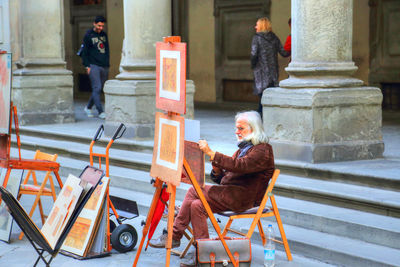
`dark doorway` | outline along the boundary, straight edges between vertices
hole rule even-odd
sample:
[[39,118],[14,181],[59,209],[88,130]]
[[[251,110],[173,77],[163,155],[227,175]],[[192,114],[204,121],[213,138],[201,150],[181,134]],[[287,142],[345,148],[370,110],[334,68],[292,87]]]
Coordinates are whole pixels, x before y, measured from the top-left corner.
[[396,110],[400,110],[400,83],[383,83],[382,86],[382,91],[383,97],[382,108],[385,109]]
[[400,80],[400,1],[384,0],[369,0],[370,10],[370,69],[369,84],[373,86],[377,86],[381,88],[383,95],[383,99],[382,108],[387,109],[399,110]]
[[215,72],[216,82],[216,92],[217,102],[228,101],[258,101],[252,94],[253,78],[253,74],[250,67],[250,53],[251,41],[254,34],[254,28],[257,18],[270,15],[270,0],[252,0],[248,1],[234,0],[215,0],[214,4],[215,26],[215,44],[216,68]]

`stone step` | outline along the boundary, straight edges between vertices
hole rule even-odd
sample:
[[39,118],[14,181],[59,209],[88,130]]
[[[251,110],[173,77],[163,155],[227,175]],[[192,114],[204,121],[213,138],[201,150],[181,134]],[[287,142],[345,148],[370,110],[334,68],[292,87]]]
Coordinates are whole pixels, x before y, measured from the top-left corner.
[[349,165],[349,162],[336,162],[334,169],[330,163],[321,163],[315,164],[291,161],[281,160],[277,159],[275,163],[281,170],[282,173],[311,178],[319,180],[323,180],[336,181],[348,184],[352,184],[396,191],[400,191],[400,161],[396,159],[377,159],[368,161],[370,168],[374,169],[374,172],[363,171],[362,167],[365,166],[365,161],[352,161]]
[[[390,165],[391,170],[382,170],[381,164],[381,160],[371,160],[370,164],[376,164],[376,173],[368,173],[360,172],[356,174],[349,169],[348,164],[344,163],[342,168],[331,169],[328,164],[313,164],[280,160],[276,160],[276,166],[280,169],[282,173],[321,180],[336,181],[346,183],[396,191],[400,191],[400,175],[397,171],[400,167],[400,162],[393,160]],[[93,131],[85,130],[78,134],[73,132],[69,133],[55,127],[46,129],[29,126],[20,127],[22,147],[25,149],[42,149],[53,153],[66,154],[84,159],[89,152],[89,146],[98,126],[96,124]],[[115,155],[124,154],[123,151],[128,151],[129,153],[125,154],[128,158],[131,152],[137,152],[152,153],[153,145],[153,141],[138,141],[122,138],[114,142],[110,150],[110,155]],[[103,152],[102,148],[106,147],[111,138],[103,137],[96,142],[94,148]],[[124,162],[120,160],[121,158],[110,156],[110,160],[115,164],[123,166]],[[234,150],[226,148],[222,146],[223,153],[231,154]],[[142,165],[136,167],[147,171],[151,165]],[[65,148],[76,147],[80,147],[81,153]],[[353,161],[352,165],[363,164],[363,161]],[[388,168],[388,161],[385,161],[385,168]],[[117,153],[113,153],[113,150],[121,150]],[[13,142],[15,146],[15,138],[13,134]],[[138,158],[133,156],[131,158]]]
[[[337,234],[337,228],[345,229],[341,233],[346,236],[394,248],[400,248],[400,243],[396,241],[400,239],[400,219],[387,216],[378,215],[365,212],[312,202],[277,195],[277,201],[280,212],[284,222],[290,224],[310,229],[317,229],[320,231],[333,234]],[[129,199],[137,201],[140,206],[150,205],[151,198],[154,191],[154,187],[150,183],[151,178],[148,172],[134,169],[115,166],[110,166],[111,187],[116,189],[120,188],[129,192],[123,196]],[[70,173],[78,176],[84,167],[89,164],[88,161],[83,161],[64,157],[60,157],[59,161],[61,165],[60,175],[65,177]],[[177,202],[182,201],[190,185],[182,183],[177,189]],[[280,175],[276,187],[280,183],[285,184],[286,180],[302,178],[295,178],[284,175]],[[23,155],[29,156],[29,152],[33,157],[33,152],[23,151]],[[139,202],[145,199],[144,204]]]
[[[398,252],[399,224],[398,219],[355,211],[301,200],[277,196],[277,201],[291,248],[294,253],[314,258],[334,264],[339,264],[347,266],[360,266],[364,263],[368,266],[391,266],[387,259],[383,260],[379,257],[368,257],[356,251],[347,249],[359,247],[367,251],[366,255],[372,255],[371,247],[389,257],[395,259]],[[147,171],[138,170],[111,165],[110,170],[111,183],[110,194],[138,202],[139,214],[147,214],[154,190],[150,183],[150,177]],[[70,172],[78,176],[83,168],[88,164],[88,160],[79,160],[62,156],[58,158],[61,166],[60,174],[65,178]],[[182,184],[177,189],[177,206],[181,203],[187,190],[191,185]],[[239,229],[245,229],[249,222],[244,221],[233,227]],[[22,154],[27,157],[33,157],[34,151],[23,150]],[[262,243],[256,232],[252,239],[258,244]],[[343,252],[341,246],[335,243],[346,245],[346,252]],[[218,216],[222,220],[221,227],[227,222],[225,218]],[[292,176],[286,179],[294,179]],[[377,245],[372,243],[382,244]]]
[[[346,184],[340,181],[322,180],[313,179],[291,175],[281,174],[275,187],[276,194],[306,200],[338,206],[342,206],[358,210],[368,211],[377,214],[400,217],[400,195],[397,191],[393,191],[353,184]],[[38,149],[51,153],[56,153],[67,158],[80,160],[89,162],[89,144],[79,143],[68,141],[48,139],[47,140],[34,136],[23,136],[23,143],[22,147],[33,150]],[[109,152],[110,158],[110,165],[118,167],[122,167],[149,172],[151,166],[152,154],[144,151],[139,152],[126,149],[119,149],[112,147]],[[104,147],[98,146],[94,146],[94,152],[99,153],[105,153]],[[206,173],[208,174],[211,168],[210,163],[206,162]],[[62,166],[64,165],[60,160]]]
[[364,211],[372,213],[400,218],[400,193],[396,191],[392,191],[367,187],[358,185],[346,184],[340,182],[324,181],[301,177],[282,174],[277,181],[275,187],[276,194],[293,198],[307,200],[319,203],[323,203],[335,206]]
[[[280,196],[276,196],[276,200],[282,220],[287,224],[311,230],[316,230],[321,232],[350,238],[391,248],[400,249],[400,222],[400,218],[385,216],[339,207]],[[274,218],[265,218],[272,220]]]
[[[400,260],[400,250],[377,245],[358,240],[348,238],[340,236],[302,228],[289,225],[284,225],[285,232],[289,240],[289,244],[293,252],[308,257],[323,261],[325,262],[342,266],[363,267],[368,266],[372,267],[399,266]],[[276,225],[273,228],[278,229]]]

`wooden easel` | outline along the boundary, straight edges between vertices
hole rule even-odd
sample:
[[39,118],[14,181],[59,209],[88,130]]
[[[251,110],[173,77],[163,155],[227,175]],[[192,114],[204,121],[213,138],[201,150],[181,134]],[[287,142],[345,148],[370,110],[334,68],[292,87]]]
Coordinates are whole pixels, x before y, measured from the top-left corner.
[[[235,267],[238,266],[224,239],[222,235],[221,229],[218,224],[212,211],[189,165],[185,158],[184,159],[183,166],[187,173],[193,186],[206,210],[210,220],[222,243],[231,261]],[[144,243],[153,217],[156,206],[160,197],[163,185],[163,181],[158,178],[154,184],[156,188],[150,208],[143,231],[142,239],[137,251],[133,267],[137,266],[137,263]],[[168,237],[166,245],[167,252],[166,257],[166,265],[164,266],[169,266],[170,262],[170,258],[172,243],[172,236],[174,215],[175,209],[176,189],[177,188],[170,183],[167,183],[167,192],[170,193],[170,198],[168,208]]]
[[[219,238],[232,263],[236,267],[238,267],[239,262],[236,262],[225,241],[220,228],[208,203],[194,175],[190,166],[185,157],[183,157],[183,167],[185,170],[206,211]],[[164,181],[157,176],[154,186],[156,188],[145,224],[141,241],[137,251],[133,267],[136,267],[140,256],[141,251],[143,246],[151,224],[157,204],[161,196]],[[168,222],[167,226],[168,236],[166,244],[166,267],[169,267],[171,254],[172,242],[173,224],[175,212],[176,186],[169,182],[165,182],[167,186],[167,191],[170,195],[168,209]],[[165,43],[172,42],[180,42],[181,40],[180,36],[172,36],[168,37],[164,37],[163,40]],[[168,110],[168,116],[179,115],[179,114]]]
[[[19,126],[18,122],[17,109],[11,101],[10,106],[10,113],[9,134],[0,134],[0,168],[6,168],[7,170],[2,186],[6,188],[9,178],[12,169],[32,170],[43,171],[50,171],[54,172],[56,178],[61,189],[63,185],[61,178],[58,173],[59,167],[59,163],[45,160],[22,159],[21,154],[21,145],[19,133]],[[11,141],[12,123],[12,118],[14,119],[15,133],[16,134],[19,157],[17,158],[10,158]],[[1,198],[0,201],[1,204]]]

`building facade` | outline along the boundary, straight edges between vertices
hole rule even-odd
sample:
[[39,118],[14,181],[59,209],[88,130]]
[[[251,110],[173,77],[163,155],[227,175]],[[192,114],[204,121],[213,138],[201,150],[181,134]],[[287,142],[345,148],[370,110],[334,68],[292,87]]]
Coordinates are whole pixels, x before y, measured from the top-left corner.
[[[91,27],[93,18],[97,15],[103,15],[107,18],[106,29],[110,42],[110,55],[111,63],[109,80],[104,89],[107,115],[106,122],[110,129],[120,120],[129,121],[132,137],[151,135],[152,116],[145,117],[139,103],[153,104],[154,98],[150,92],[155,80],[155,42],[168,35],[180,35],[188,45],[188,60],[187,69],[189,102],[216,104],[244,101],[256,104],[257,99],[252,94],[252,76],[249,57],[251,39],[254,33],[254,26],[258,17],[265,16],[271,18],[273,30],[283,43],[292,31],[293,42],[299,42],[300,34],[309,36],[313,31],[311,27],[308,32],[289,27],[287,20],[295,14],[308,13],[304,10],[297,10],[296,0],[173,0],[151,1],[96,0],[34,1],[30,0],[0,0],[0,49],[12,51],[14,60],[13,100],[18,106],[22,124],[73,122],[73,102],[80,98],[87,99],[90,93],[90,85],[80,58],[76,54],[86,30]],[[334,0],[331,4],[340,10],[345,6],[351,8],[350,18],[342,34],[351,35],[346,47],[348,54],[345,59],[336,57],[322,60],[354,62],[353,78],[358,80],[357,86],[378,86],[383,94],[383,109],[400,109],[400,27],[397,22],[400,17],[400,2],[388,0]],[[290,76],[285,70],[295,58],[279,58],[281,81]],[[116,103],[121,96],[121,90],[130,97],[119,112]],[[331,48],[329,32],[324,32],[327,42],[320,42],[322,52]],[[316,27],[330,22],[315,14],[315,18],[321,18]],[[193,117],[193,105],[187,115]],[[375,124],[380,127],[381,121],[380,117]],[[276,136],[277,128],[270,134]],[[308,21],[314,19],[301,17]],[[149,92],[142,98],[143,92]],[[122,111],[134,107],[127,112]]]

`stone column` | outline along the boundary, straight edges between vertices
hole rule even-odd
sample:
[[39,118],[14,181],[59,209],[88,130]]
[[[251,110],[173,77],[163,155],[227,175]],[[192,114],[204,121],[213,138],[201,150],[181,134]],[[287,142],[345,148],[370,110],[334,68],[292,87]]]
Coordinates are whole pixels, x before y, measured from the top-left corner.
[[280,82],[280,87],[266,89],[262,97],[264,121],[264,127],[270,137],[276,158],[310,162],[323,162],[366,159],[382,157],[384,147],[381,131],[381,109],[382,95],[379,88],[363,86],[363,81],[350,77],[357,69],[352,59],[352,24],[353,0],[345,0],[324,1],[316,0],[292,0],[292,61],[286,69],[289,74],[289,78]]
[[[156,42],[162,41],[163,37],[171,35],[171,0],[158,0],[136,1],[124,0],[124,38],[122,56],[120,67],[120,74],[116,75],[116,79],[107,81],[104,88],[105,96],[105,111],[107,115],[106,119],[105,130],[105,135],[112,135],[116,127],[122,122],[128,127],[124,137],[132,137],[138,139],[145,139],[154,137],[155,102],[156,78],[156,55],[155,46]],[[186,86],[187,96],[187,117],[193,117],[193,105],[194,85],[192,81],[188,81]]]
[[10,8],[11,18],[13,22],[11,26],[12,38],[16,42],[13,46],[13,54],[17,69],[13,73],[13,85],[12,98],[18,109],[19,117],[19,121],[21,125],[32,124],[44,124],[74,122],[73,101],[73,83],[71,71],[66,70],[66,62],[64,61],[63,12],[63,1],[43,0],[44,1],[24,0],[19,1],[13,1],[12,8]]

